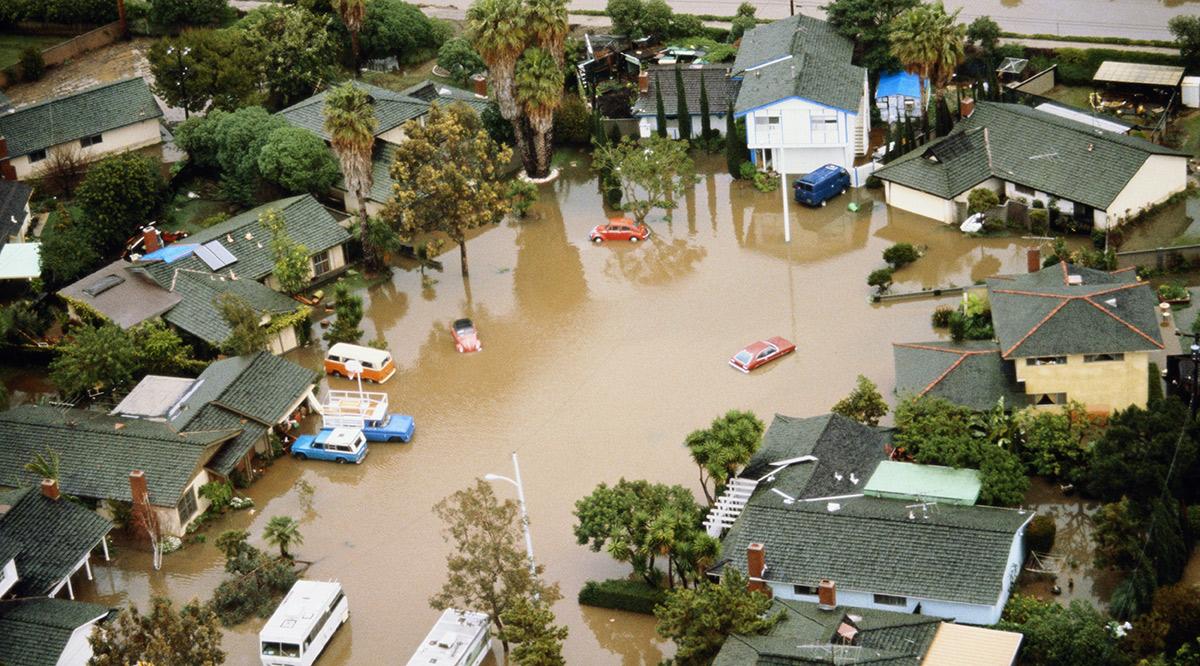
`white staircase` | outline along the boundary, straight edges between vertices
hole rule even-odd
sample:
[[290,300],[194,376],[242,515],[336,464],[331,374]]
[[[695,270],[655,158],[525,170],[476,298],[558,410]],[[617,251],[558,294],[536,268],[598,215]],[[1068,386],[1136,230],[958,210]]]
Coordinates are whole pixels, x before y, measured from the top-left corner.
[[725,491],[717,500],[704,522],[708,535],[718,539],[722,532],[732,526],[755,490],[760,481],[740,477],[736,477],[726,486]]

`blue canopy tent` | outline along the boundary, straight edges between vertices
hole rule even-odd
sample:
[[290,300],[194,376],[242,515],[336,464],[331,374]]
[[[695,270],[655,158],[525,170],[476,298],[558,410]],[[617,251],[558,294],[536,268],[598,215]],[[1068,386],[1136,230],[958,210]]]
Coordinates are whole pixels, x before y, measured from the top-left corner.
[[879,79],[876,90],[875,98],[876,104],[880,110],[881,119],[886,122],[895,122],[902,119],[905,113],[912,118],[919,118],[922,112],[921,105],[921,81],[918,75],[903,71],[882,74]]

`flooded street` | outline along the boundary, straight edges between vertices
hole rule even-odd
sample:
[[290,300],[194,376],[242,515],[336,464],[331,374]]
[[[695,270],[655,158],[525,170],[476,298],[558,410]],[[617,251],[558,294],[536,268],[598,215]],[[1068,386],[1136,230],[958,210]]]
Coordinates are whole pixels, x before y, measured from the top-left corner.
[[[799,416],[821,414],[853,388],[857,373],[871,377],[889,397],[894,383],[891,342],[931,340],[930,312],[955,297],[871,306],[865,276],[882,265],[881,251],[898,240],[927,246],[926,256],[897,273],[897,289],[968,284],[998,272],[1025,270],[1025,243],[1013,238],[970,239],[936,222],[889,210],[863,189],[815,210],[792,206],[793,242],[783,243],[780,192],[763,194],[726,176],[721,156],[698,158],[701,180],[668,222],[653,214],[654,235],[647,243],[592,246],[586,232],[605,217],[585,156],[568,155],[562,178],[542,188],[542,198],[526,220],[504,223],[469,240],[470,289],[460,279],[457,249],[449,249],[436,283],[425,288],[416,269],[397,269],[389,280],[365,290],[364,339],[385,338],[400,370],[385,386],[395,410],[413,414],[418,428],[412,444],[375,444],[361,467],[281,459],[248,491],[257,507],[217,522],[207,530],[208,541],[167,556],[161,572],[151,573],[149,555],[121,549],[110,564],[100,563],[81,597],[109,604],[146,603],[151,595],[206,599],[224,575],[222,558],[211,543],[224,529],[249,528],[255,545],[271,515],[299,518],[304,539],[297,557],[314,561],[307,578],[341,580],[351,604],[351,621],[333,640],[321,664],[397,663],[405,661],[439,615],[426,601],[442,584],[447,550],[431,506],[486,473],[511,475],[510,452],[520,454],[536,558],[565,595],[554,612],[571,629],[564,656],[572,664],[657,664],[672,648],[655,637],[653,618],[579,606],[574,598],[585,581],[626,575],[629,567],[574,543],[573,503],[599,483],[626,477],[697,487],[697,474],[682,443],[687,434],[730,408],[750,409],[766,420],[775,412]],[[727,367],[728,356],[751,341],[778,334],[797,342],[797,353],[748,377]],[[227,631],[228,664],[255,664],[258,620]],[[461,315],[475,319],[485,350],[477,355],[457,355],[447,326]],[[312,368],[320,367],[321,348],[317,345],[288,357]],[[295,485],[302,479],[316,488],[308,509]],[[864,206],[857,214],[846,210],[850,195]],[[352,388],[351,383],[334,379],[321,387]],[[513,489],[500,483],[499,496],[514,497]]]

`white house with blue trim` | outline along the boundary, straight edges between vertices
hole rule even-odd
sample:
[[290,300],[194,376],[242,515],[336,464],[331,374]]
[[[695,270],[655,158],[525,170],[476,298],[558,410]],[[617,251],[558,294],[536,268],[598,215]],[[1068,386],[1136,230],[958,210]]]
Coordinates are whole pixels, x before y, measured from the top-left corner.
[[856,156],[866,155],[869,145],[870,115],[867,70],[852,64],[853,44],[826,22],[804,15],[792,17],[757,27],[744,35],[730,76],[741,83],[735,103],[735,116],[745,120],[747,144],[751,159],[759,168],[785,174],[803,174],[830,163],[852,170]]

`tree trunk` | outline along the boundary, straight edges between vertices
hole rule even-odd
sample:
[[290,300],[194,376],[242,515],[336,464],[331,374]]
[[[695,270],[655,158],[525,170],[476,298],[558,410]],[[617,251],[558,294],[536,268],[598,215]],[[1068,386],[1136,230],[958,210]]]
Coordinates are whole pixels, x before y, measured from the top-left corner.
[[701,486],[707,503],[710,508],[714,505],[714,498],[712,494],[710,494],[704,472],[704,468],[700,467],[700,476]]
[[354,64],[354,69],[356,77],[361,73],[360,62],[360,51],[359,30],[352,30],[351,34],[352,56]]
[[465,237],[459,241],[461,265],[461,272],[464,279],[469,276],[467,251],[466,246],[466,242]]

